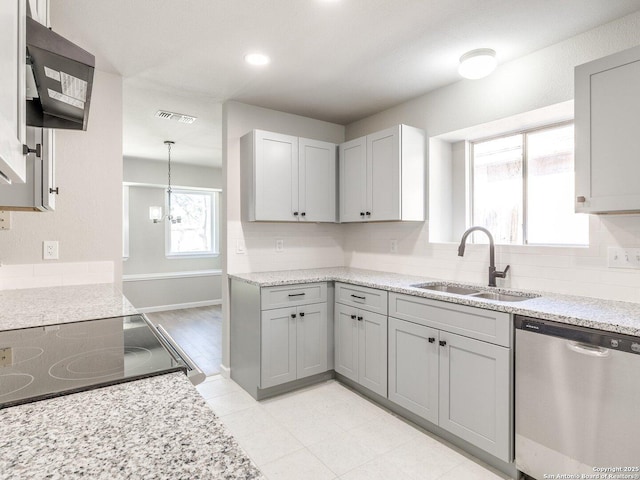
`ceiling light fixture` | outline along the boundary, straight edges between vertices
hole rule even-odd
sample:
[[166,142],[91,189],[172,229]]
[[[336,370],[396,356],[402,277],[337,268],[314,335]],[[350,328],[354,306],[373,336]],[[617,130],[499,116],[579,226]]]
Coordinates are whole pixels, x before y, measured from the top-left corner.
[[259,53],[251,53],[244,56],[245,61],[250,64],[256,66],[261,66],[266,65],[270,63],[270,58],[266,55]]
[[158,206],[149,206],[149,218],[155,223],[159,223],[164,220],[168,220],[172,223],[181,223],[181,217],[177,215],[177,217],[172,214],[172,201],[171,172],[171,149],[175,142],[173,141],[167,140],[163,142],[168,147],[168,182],[167,193],[168,197],[167,214],[163,215],[162,212],[162,207]]
[[460,63],[458,69],[461,76],[470,79],[479,79],[488,76],[495,69],[497,64],[495,50],[486,48],[471,50],[460,57]]

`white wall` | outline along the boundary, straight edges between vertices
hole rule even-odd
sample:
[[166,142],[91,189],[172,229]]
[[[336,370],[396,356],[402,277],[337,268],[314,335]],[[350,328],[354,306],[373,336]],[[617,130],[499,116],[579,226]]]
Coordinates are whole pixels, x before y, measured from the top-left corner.
[[[491,76],[478,81],[463,80],[347,126],[347,140],[400,123],[404,123],[425,129],[429,136],[435,136],[567,101],[573,99],[573,70],[576,65],[640,44],[640,11],[562,42],[500,66]],[[590,248],[578,248],[503,246],[497,248],[497,268],[511,264],[511,270],[504,284],[515,288],[537,289],[639,302],[640,298],[640,272],[606,268],[607,246],[640,247],[640,215],[623,215],[619,216],[592,216],[590,222]],[[345,253],[348,266],[433,276],[452,280],[486,282],[489,253],[486,245],[470,245],[464,258],[457,257],[457,244],[428,244],[428,228],[426,224],[377,224],[348,226],[345,235]],[[399,241],[398,254],[389,254],[389,243],[392,238]]]
[[[344,262],[341,226],[332,224],[313,224],[242,222],[241,217],[240,165],[240,137],[253,129],[260,129],[336,143],[344,142],[344,126],[231,101],[223,105],[223,175],[226,181],[223,222],[227,230],[223,236],[227,245],[220,245],[227,253],[226,263],[223,269],[223,274],[258,271],[309,268],[340,265]],[[228,303],[227,280],[223,279],[223,312],[224,316],[223,331],[223,365],[229,365],[228,333]],[[284,239],[284,253],[275,253],[275,239]],[[246,254],[236,254],[236,245],[239,240],[246,248]]]
[[[208,188],[223,188],[222,169],[220,168],[174,162],[172,158],[172,185],[179,186],[188,186]],[[153,160],[125,157],[123,169],[123,180],[126,182],[132,182],[153,184],[166,185],[167,181],[167,159]]]
[[[96,70],[87,131],[73,131],[57,130],[56,135],[56,182],[60,192],[56,200],[56,211],[51,213],[25,212],[11,212],[12,223],[10,231],[0,231],[0,261],[3,265],[34,264],[45,263],[49,266],[56,264],[70,263],[113,262],[112,275],[117,283],[121,281],[122,193],[122,77]],[[42,244],[43,240],[58,240],[60,260],[43,262],[42,257]]]

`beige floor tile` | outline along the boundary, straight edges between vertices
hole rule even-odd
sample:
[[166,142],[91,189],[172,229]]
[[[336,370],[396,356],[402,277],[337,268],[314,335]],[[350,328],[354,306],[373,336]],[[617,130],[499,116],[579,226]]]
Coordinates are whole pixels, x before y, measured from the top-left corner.
[[421,438],[424,434],[406,423],[391,415],[386,416],[382,415],[379,418],[350,430],[349,433],[355,437],[361,444],[367,447],[379,455],[390,451],[400,446]]
[[239,440],[241,446],[260,468],[265,464],[283,457],[289,454],[304,448],[302,444],[298,441],[285,429],[279,425],[273,428],[264,430],[257,430]]
[[240,441],[255,434],[256,431],[268,431],[280,427],[279,422],[275,419],[259,405],[257,404],[252,407],[228,414],[221,418],[222,421],[231,433]]
[[340,476],[357,467],[373,459],[377,455],[372,450],[360,444],[356,438],[345,432],[334,437],[308,446],[308,449],[337,475]]
[[226,415],[252,407],[257,405],[257,403],[249,394],[242,390],[210,398],[206,401],[207,403],[217,415],[221,417]]
[[209,377],[206,381],[195,387],[203,397],[207,399],[235,392],[242,391],[241,387],[231,380],[220,377]]
[[306,449],[302,449],[263,465],[261,469],[269,480],[331,480],[336,478],[334,473],[328,468],[316,457]]

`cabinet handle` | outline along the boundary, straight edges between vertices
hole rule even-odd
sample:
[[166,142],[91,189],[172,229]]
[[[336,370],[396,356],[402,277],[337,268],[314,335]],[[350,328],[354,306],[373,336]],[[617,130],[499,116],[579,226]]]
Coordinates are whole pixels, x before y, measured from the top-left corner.
[[578,196],[577,199],[576,199],[578,203],[585,203],[586,201],[586,197],[584,196]]
[[288,294],[289,298],[290,297],[304,296],[305,295],[304,291],[303,293],[292,294]]
[[366,214],[367,216],[371,216],[371,212],[368,212],[367,210]]
[[293,212],[294,217],[295,216],[298,216],[299,214],[299,212],[295,211],[297,212]]
[[360,212],[360,216],[363,216],[364,218],[365,214],[364,212]]
[[428,339],[429,343],[434,343],[435,341],[435,337],[429,337]]
[[303,217],[306,216],[306,212],[302,212],[300,215]]
[[305,313],[304,312],[300,312],[300,317],[304,317],[305,315]]
[[291,314],[291,318],[296,318],[296,314]]
[[36,144],[36,148],[34,149],[29,148],[28,146],[23,144],[23,155],[27,155],[33,153],[35,153],[37,158],[41,158],[42,156],[42,145],[40,144]]
[[59,189],[57,186],[55,189],[51,188],[49,189],[49,193],[51,194],[55,193],[57,196],[59,193]]
[[439,342],[440,346],[446,346],[447,342],[442,340],[440,341]]
[[362,316],[358,316],[357,319],[358,321],[362,321],[363,319],[363,317]]
[[356,298],[361,300],[365,300],[367,298],[363,296],[359,296],[357,295],[351,294],[351,297]]
[[356,315],[351,315],[351,319],[356,319]]

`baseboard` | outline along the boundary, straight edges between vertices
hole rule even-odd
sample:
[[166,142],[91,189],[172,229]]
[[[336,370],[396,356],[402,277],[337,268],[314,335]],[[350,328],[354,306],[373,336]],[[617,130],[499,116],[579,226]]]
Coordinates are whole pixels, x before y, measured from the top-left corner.
[[149,307],[137,308],[138,312],[143,313],[150,313],[191,308],[207,306],[219,305],[223,304],[221,299],[216,300],[210,300],[177,304],[157,306]]
[[231,370],[230,367],[228,367],[222,364],[220,364],[220,370],[219,374],[223,377],[227,379],[231,379],[230,374]]

